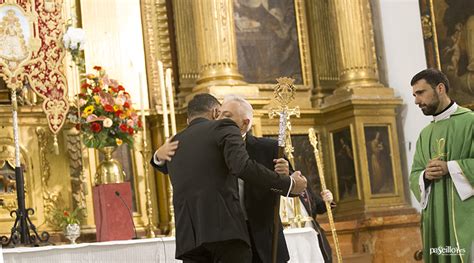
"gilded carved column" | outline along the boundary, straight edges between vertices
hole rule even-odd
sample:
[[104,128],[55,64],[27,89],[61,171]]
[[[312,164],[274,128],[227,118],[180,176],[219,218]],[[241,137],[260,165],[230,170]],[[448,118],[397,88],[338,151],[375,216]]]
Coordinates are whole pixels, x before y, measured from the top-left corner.
[[245,85],[243,77],[238,71],[236,42],[233,17],[233,0],[201,0],[199,1],[192,1],[194,17],[194,27],[196,35],[196,45],[198,56],[199,77],[195,91],[199,91],[212,86],[228,86]]
[[[335,199],[338,204],[338,213],[336,217],[344,219],[349,216],[360,216],[366,218],[376,215],[381,216],[393,214],[409,214],[414,212],[406,202],[397,131],[397,109],[402,102],[399,98],[395,97],[393,89],[385,87],[380,83],[376,55],[370,0],[318,0],[319,4],[313,3],[316,7],[328,3],[331,20],[329,24],[334,29],[339,78],[337,86],[332,95],[325,97],[323,105],[325,134],[326,138],[331,138],[326,156],[334,156],[326,165],[330,171],[335,194]],[[384,167],[384,176],[385,192],[381,191],[376,182],[379,176],[373,168],[375,152],[369,147],[373,143],[384,149],[384,163],[379,165]],[[342,163],[340,157],[344,151],[348,161],[346,165]],[[349,189],[354,189],[352,194],[357,198],[348,197]],[[341,137],[336,140],[342,133],[346,134],[345,139]],[[340,169],[342,167],[352,167],[348,170]],[[384,138],[384,143],[379,142],[379,138]],[[352,186],[348,186],[347,181],[351,181]],[[349,173],[352,179],[347,180]]]
[[341,72],[338,86],[343,87],[380,86],[376,58],[371,10],[369,0],[337,0],[329,2],[334,16],[335,28],[337,33],[338,57]]
[[324,98],[332,94],[339,80],[339,74],[337,54],[337,49],[334,28],[334,22],[331,18],[331,9],[329,8],[331,0],[320,0],[316,1],[305,1],[309,19],[308,27],[311,53],[311,60],[313,73],[314,87],[312,91],[311,101],[313,107],[319,107],[323,103]]
[[183,97],[189,94],[194,86],[199,75],[197,52],[196,51],[196,36],[194,26],[194,16],[193,11],[190,7],[192,4],[192,0],[173,0],[173,7],[176,37],[177,52],[179,72],[179,88],[180,92],[179,97]]

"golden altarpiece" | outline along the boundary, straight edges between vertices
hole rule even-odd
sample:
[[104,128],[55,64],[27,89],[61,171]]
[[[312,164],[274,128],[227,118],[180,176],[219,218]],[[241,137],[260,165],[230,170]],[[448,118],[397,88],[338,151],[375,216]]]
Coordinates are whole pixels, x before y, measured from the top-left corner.
[[[227,94],[239,94],[249,100],[255,109],[253,132],[256,136],[275,136],[278,132],[278,120],[268,118],[268,110],[274,106],[271,101],[275,79],[282,76],[294,77],[296,85],[296,101],[291,105],[300,107],[301,117],[292,119],[292,135],[295,148],[296,169],[300,169],[308,177],[309,185],[319,192],[317,171],[307,137],[308,129],[313,128],[320,134],[328,187],[333,192],[338,205],[334,212],[343,257],[348,260],[392,258],[405,262],[411,261],[415,251],[421,248],[419,233],[419,216],[407,203],[407,183],[402,169],[396,113],[402,101],[394,95],[394,90],[381,84],[376,57],[372,12],[369,0],[308,1],[302,0],[284,0],[273,6],[263,5],[261,1],[205,0],[137,0],[142,29],[149,106],[147,112],[147,126],[151,150],[157,149],[164,141],[159,79],[157,62],[161,60],[166,68],[172,68],[176,95],[177,124],[179,130],[186,126],[186,103],[197,93],[208,92],[221,99]],[[27,203],[37,211],[33,221],[41,228],[51,230],[45,222],[52,207],[59,205],[85,208],[85,219],[82,223],[82,235],[93,234],[95,230],[93,215],[91,189],[99,154],[82,146],[78,132],[67,121],[57,136],[59,143],[59,156],[53,152],[54,136],[49,132],[44,113],[38,103],[20,107],[19,119],[22,153],[22,164],[25,168]],[[0,107],[1,124],[0,155],[0,230],[9,229],[11,222],[9,211],[15,207],[14,191],[9,180],[8,170],[12,144],[10,110],[7,96],[0,98],[8,104]],[[120,10],[118,1],[45,1],[62,10],[59,14],[64,24],[55,25],[59,31],[64,32],[66,18],[77,16],[76,23],[87,31],[99,30],[107,25],[97,6]],[[150,161],[143,159],[137,147],[123,150],[135,194],[134,205],[134,219],[139,231],[144,231],[147,222],[144,171],[143,165]],[[158,233],[165,234],[169,231],[169,189],[167,177],[150,169],[151,200],[153,212],[153,221]],[[69,67],[67,55],[61,65],[70,95],[78,88],[79,73],[75,67]],[[409,248],[392,246],[400,238],[413,241]],[[86,67],[90,67],[95,56],[85,48]],[[125,45],[111,45],[110,49],[127,49]],[[318,220],[329,231],[322,216]],[[103,38],[111,42],[110,33]],[[114,30],[119,31],[124,29],[117,25]],[[122,63],[131,63],[128,57]],[[116,78],[126,78],[124,73]]]

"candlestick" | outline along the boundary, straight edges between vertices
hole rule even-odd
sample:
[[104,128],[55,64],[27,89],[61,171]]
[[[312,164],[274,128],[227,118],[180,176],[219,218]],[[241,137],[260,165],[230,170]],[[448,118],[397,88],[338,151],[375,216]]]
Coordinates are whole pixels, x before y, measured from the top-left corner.
[[138,73],[139,83],[140,104],[141,118],[141,119],[143,130],[143,137],[145,141],[146,139],[146,129],[145,116],[144,99],[142,83],[142,77],[141,73]]
[[174,105],[173,89],[172,85],[171,72],[172,72],[170,68],[166,69],[166,74],[165,78],[167,91],[168,91],[169,106],[170,111],[171,127],[172,135],[174,135],[177,133],[176,124],[175,112]]
[[143,141],[142,149],[141,153],[144,160],[143,164],[144,170],[146,201],[147,220],[146,231],[146,238],[154,238],[155,236],[154,231],[155,227],[152,222],[152,206],[150,186],[148,167],[148,163],[150,152],[147,145],[145,110],[143,89],[142,80],[142,73],[138,73],[139,80],[140,102],[141,118],[143,130],[143,138],[142,143]]
[[163,63],[160,61],[158,61],[158,67],[160,86],[163,115],[163,122],[165,138],[169,138],[169,131],[168,116],[167,103],[165,87],[165,83],[163,67]]

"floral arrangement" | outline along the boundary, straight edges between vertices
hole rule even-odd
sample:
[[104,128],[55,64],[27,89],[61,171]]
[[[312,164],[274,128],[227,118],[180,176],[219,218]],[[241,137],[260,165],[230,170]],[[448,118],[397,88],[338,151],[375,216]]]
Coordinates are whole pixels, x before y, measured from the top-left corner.
[[82,131],[84,144],[88,147],[98,149],[109,146],[120,146],[124,142],[130,145],[133,144],[133,136],[142,126],[140,119],[135,110],[133,109],[130,94],[126,92],[125,88],[115,80],[109,79],[104,69],[98,65],[93,68],[98,74],[86,74],[86,78],[81,84],[81,93],[78,94],[79,98],[79,113],[69,115],[72,122],[75,122],[78,130]]
[[67,225],[72,224],[80,224],[81,213],[80,213],[82,209],[78,207],[71,212],[65,209],[55,209],[53,212],[52,218],[50,222],[52,225],[57,227],[61,229],[64,229]]

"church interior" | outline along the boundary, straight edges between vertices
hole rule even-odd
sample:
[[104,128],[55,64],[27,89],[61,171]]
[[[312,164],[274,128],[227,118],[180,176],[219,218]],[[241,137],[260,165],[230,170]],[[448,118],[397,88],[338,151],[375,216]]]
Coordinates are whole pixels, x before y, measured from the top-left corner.
[[[98,225],[107,223],[97,221],[100,203],[95,197],[107,193],[101,187],[110,183],[127,183],[127,212],[118,215],[132,218],[136,235],[145,238],[174,236],[173,190],[167,175],[153,169],[149,160],[166,139],[187,127],[186,113],[188,103],[196,94],[209,93],[221,101],[228,94],[238,94],[253,106],[252,135],[259,137],[278,138],[280,119],[269,113],[282,106],[275,98],[275,87],[283,82],[292,87],[292,101],[283,106],[293,110],[288,127],[292,165],[307,178],[308,188],[321,193],[321,175],[325,180],[325,185],[333,194],[336,207],[331,210],[338,239],[338,250],[344,262],[421,262],[420,205],[409,190],[409,176],[418,135],[431,120],[414,103],[410,80],[417,72],[427,68],[438,68],[448,75],[452,88],[451,96],[459,105],[474,109],[474,89],[470,84],[474,77],[474,9],[469,1],[419,0],[0,0],[0,236],[10,237],[15,220],[15,211],[22,203],[41,240],[43,231],[49,233],[49,242],[59,245],[69,243],[64,233],[64,223],[79,223],[80,235],[75,242],[79,244],[100,241]],[[92,83],[100,84],[119,82],[117,94],[124,88],[126,102],[119,103],[132,124],[113,140],[117,147],[105,147],[110,137],[92,138],[85,128],[98,129],[93,120],[78,121],[85,118],[82,107],[91,97],[85,92]],[[328,215],[319,215],[317,220],[326,233],[336,263],[336,247]],[[313,147],[307,137],[310,127],[318,134],[320,158],[316,160]],[[279,213],[286,229],[297,228],[302,224],[293,216],[283,215]],[[18,166],[22,172],[24,186],[18,186]],[[4,258],[16,256],[3,247]],[[107,74],[99,83],[94,78]]]

